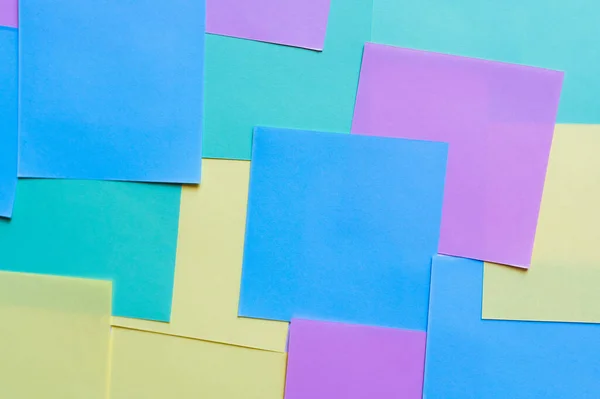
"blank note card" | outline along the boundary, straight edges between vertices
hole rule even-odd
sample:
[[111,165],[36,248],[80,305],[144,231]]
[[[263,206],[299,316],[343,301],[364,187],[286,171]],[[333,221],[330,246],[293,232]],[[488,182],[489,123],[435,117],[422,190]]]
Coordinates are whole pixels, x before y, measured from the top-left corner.
[[331,0],[207,0],[207,32],[216,34],[317,50],[323,49]]
[[285,391],[285,399],[329,399],[334,398],[357,399],[373,398],[382,399],[422,399],[422,391],[426,336],[426,332],[339,323],[335,323],[298,319],[293,319],[290,328],[289,350]]
[[243,316],[288,321],[293,317],[422,330],[426,330],[431,256],[437,251],[446,165],[447,145],[443,143],[273,128],[256,128],[254,134],[239,315]]
[[200,340],[114,327],[112,331],[112,354],[110,384],[110,399],[130,399],[135,398],[154,399],[175,398],[180,399],[217,398],[282,399],[285,380],[285,366],[286,354],[259,350]]
[[3,26],[17,28],[18,26],[18,0],[0,0],[0,26]]
[[107,281],[80,279],[32,274],[0,272],[0,398],[42,398],[55,399],[72,398],[105,399],[109,357],[111,297],[111,283]]
[[19,173],[20,177],[91,179],[183,183],[200,183],[200,173],[203,89],[204,25],[204,0],[151,0],[131,1],[107,0],[100,3],[93,0],[22,0],[20,4],[20,49],[21,53],[20,100],[20,150]]

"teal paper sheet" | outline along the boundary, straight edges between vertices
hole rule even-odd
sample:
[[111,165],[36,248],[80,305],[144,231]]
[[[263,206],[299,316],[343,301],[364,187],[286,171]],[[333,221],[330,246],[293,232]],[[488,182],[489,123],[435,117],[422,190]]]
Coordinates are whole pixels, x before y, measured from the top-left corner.
[[565,71],[565,77],[557,123],[600,123],[600,74],[597,69],[600,64],[600,51],[598,51],[600,2],[596,0],[505,0],[501,1],[485,0],[374,0],[372,42],[385,44],[528,65]]
[[325,50],[321,53],[295,48],[240,39],[210,35],[206,37],[205,94],[205,127],[203,141],[203,157],[250,160],[253,127],[257,125],[336,132],[350,132],[364,43],[370,40],[371,26],[372,0],[332,0],[326,37]]
[[170,317],[181,187],[175,186],[114,182],[63,180],[19,180],[12,221],[0,220],[0,270],[113,280],[112,315],[164,321],[169,321]]

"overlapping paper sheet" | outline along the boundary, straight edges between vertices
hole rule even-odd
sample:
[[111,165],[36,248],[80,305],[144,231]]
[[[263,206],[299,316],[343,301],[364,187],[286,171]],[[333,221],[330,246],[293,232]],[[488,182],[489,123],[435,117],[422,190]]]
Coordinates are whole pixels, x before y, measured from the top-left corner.
[[239,312],[241,316],[288,321],[295,317],[422,330],[426,330],[431,256],[437,251],[448,145],[440,143],[332,133],[257,127],[254,136]]
[[[0,26],[0,217],[10,217],[12,213],[17,181],[18,123],[18,34],[16,29]],[[0,15],[10,12],[9,3],[0,3]]]
[[125,329],[115,327],[112,331],[112,355],[110,389],[110,399],[131,399],[138,398],[151,399],[176,398],[181,399],[216,398],[281,399],[284,393],[286,354],[264,351],[166,335]]
[[600,52],[596,51],[600,28],[597,18],[600,8],[600,3],[595,0],[536,0],[522,1],[518,0],[498,1],[460,0],[451,1],[441,0],[415,1],[409,0],[374,0],[372,41],[401,46],[541,67],[566,71],[566,77],[558,117],[558,123],[600,123],[600,95],[600,77],[596,67],[600,62]]
[[492,264],[486,264],[485,269],[482,317],[494,319],[540,320],[600,323],[600,289],[600,254],[598,250],[597,227],[600,223],[598,208],[600,201],[600,159],[597,151],[600,146],[600,125],[557,125],[550,157],[533,254],[531,269],[526,273]]
[[204,68],[204,0],[155,0],[133,1],[105,0],[100,4],[93,0],[20,0],[20,144],[19,177],[90,179],[186,183],[200,183],[200,174]]
[[170,316],[172,295],[180,195],[182,188],[175,186],[142,184],[132,183],[65,180],[27,180],[18,181],[13,218],[10,222],[0,220],[0,270],[3,270],[113,280],[113,315],[168,321]]
[[327,23],[331,0],[235,0],[207,0],[206,32],[210,33],[274,43],[316,50],[323,50],[327,27]]
[[291,324],[285,395],[285,399],[319,399],[342,398],[351,399],[374,398],[422,399],[423,374],[426,336],[425,332],[347,324],[294,319]]
[[203,183],[199,186],[185,186],[182,190],[178,243],[171,322],[163,323],[117,317],[112,320],[114,325],[200,339],[281,352],[286,352],[288,323],[237,317],[238,307],[248,193],[250,162],[246,161],[214,160],[204,159]]
[[105,281],[16,273],[0,272],[0,398],[44,398],[53,399],[76,398],[105,399],[109,356],[111,297],[111,283]]
[[0,26],[4,26],[8,27],[17,28],[18,26],[18,0],[0,0]]
[[208,158],[251,159],[252,129],[257,125],[279,126],[291,128],[349,132],[350,128],[364,42],[370,40],[371,26],[372,0],[332,0],[325,46],[328,50],[320,53],[289,47],[213,35],[206,35],[206,94],[205,123],[203,155]]
[[483,275],[483,263],[479,261],[443,256],[436,256],[433,261],[425,372],[424,397],[431,398],[459,399],[502,398],[529,399],[556,399],[571,398],[592,399],[597,397],[600,387],[598,359],[600,355],[600,325],[594,324],[481,320],[481,310]]
[[448,168],[439,249],[440,253],[501,263],[527,268],[529,266],[563,76],[560,72],[368,43],[365,48],[352,128],[353,133],[449,142]]

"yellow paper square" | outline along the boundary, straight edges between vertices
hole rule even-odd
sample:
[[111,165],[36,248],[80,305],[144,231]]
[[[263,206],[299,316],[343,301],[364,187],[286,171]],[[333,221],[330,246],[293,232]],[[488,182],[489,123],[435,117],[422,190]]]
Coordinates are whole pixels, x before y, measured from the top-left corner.
[[0,272],[0,398],[22,399],[29,398],[60,399],[105,399],[108,367],[108,354],[110,338],[111,282],[31,274]]
[[286,354],[240,347],[142,331],[131,330],[113,327],[111,375],[110,390],[112,399],[163,399],[167,398],[180,399],[283,399],[286,362]]
[[600,225],[600,158],[597,153],[600,146],[600,125],[557,125],[555,131],[541,206],[531,265],[529,271],[493,264],[485,264],[483,306],[482,318],[495,319],[582,322],[600,322],[600,289],[600,252],[598,248],[597,230]]
[[117,317],[113,318],[113,325],[144,330],[281,352],[285,351],[288,323],[237,317],[243,255],[250,162],[204,159],[202,182],[201,186],[184,186],[182,193],[172,314],[170,324]]

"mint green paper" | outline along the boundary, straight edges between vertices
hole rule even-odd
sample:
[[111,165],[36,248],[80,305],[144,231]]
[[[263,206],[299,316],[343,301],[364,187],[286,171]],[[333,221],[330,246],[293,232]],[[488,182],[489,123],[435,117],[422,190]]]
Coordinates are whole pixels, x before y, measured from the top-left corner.
[[113,280],[113,315],[168,321],[170,317],[181,187],[177,186],[98,181],[56,180],[19,180],[12,221],[0,220],[0,270]]
[[600,82],[598,41],[600,37],[600,2],[595,0],[374,0],[372,41],[380,43],[412,48],[535,66],[566,71],[558,117],[558,123],[600,123]]
[[324,50],[320,52],[221,36],[207,35],[206,43],[205,90],[205,128],[203,140],[203,157],[250,160],[253,127],[257,125],[326,131],[350,132],[364,43],[370,40],[371,26],[372,0],[332,0]]

